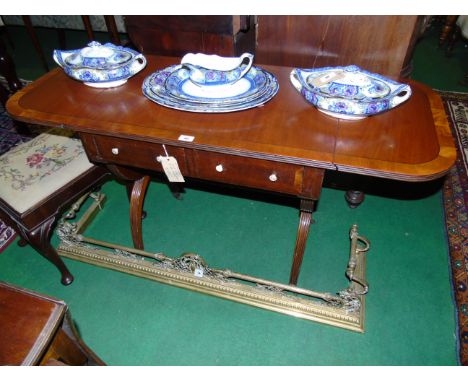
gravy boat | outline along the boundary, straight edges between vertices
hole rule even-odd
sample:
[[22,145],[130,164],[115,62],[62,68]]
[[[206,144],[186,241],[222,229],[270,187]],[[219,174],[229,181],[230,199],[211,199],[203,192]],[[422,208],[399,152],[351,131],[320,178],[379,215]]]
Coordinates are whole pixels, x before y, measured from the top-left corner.
[[233,84],[240,80],[250,69],[252,65],[254,56],[249,53],[245,53],[238,57],[223,57],[216,55],[210,55],[199,53],[196,54],[188,53],[181,59],[181,64],[189,70],[189,77],[192,82],[200,86],[208,86]]

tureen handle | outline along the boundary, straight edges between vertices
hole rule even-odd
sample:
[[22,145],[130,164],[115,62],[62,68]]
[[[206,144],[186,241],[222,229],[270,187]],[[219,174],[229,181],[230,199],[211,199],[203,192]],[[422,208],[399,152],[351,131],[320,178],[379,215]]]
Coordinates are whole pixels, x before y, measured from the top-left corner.
[[300,92],[302,91],[303,85],[300,80],[299,76],[296,69],[293,69],[290,74],[290,80],[294,87]]
[[53,53],[53,58],[56,63],[61,67],[63,68],[63,62],[61,58],[61,54],[62,52],[58,50],[54,50]]
[[392,102],[394,106],[398,105],[402,103],[408,99],[411,95],[412,94],[411,89],[409,85],[406,85],[406,86],[402,88],[400,92],[399,92],[392,98]]
[[134,62],[138,63],[136,64],[136,68],[138,72],[141,68],[145,67],[147,62],[145,56],[144,58],[143,54],[138,54],[136,57],[135,55]]

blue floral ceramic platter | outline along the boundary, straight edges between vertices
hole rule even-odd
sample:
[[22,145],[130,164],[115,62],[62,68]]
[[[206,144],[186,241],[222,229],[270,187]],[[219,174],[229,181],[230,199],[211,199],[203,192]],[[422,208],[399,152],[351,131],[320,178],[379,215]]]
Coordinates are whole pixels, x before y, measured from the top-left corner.
[[[142,87],[143,94],[155,103],[174,109],[192,112],[205,113],[220,113],[238,111],[257,107],[263,105],[276,95],[279,87],[277,80],[273,75],[259,68],[254,69],[262,72],[266,79],[261,87],[254,86],[254,90],[250,89],[240,93],[242,86],[236,87],[233,93],[240,92],[239,94],[223,97],[218,91],[218,97],[199,97],[186,92],[183,98],[179,98],[180,94],[173,95],[168,90],[166,86],[168,78],[176,71],[181,70],[182,65],[174,65],[156,72],[147,77],[144,81]],[[224,86],[235,86],[233,85],[221,85]],[[214,88],[211,84],[210,89]],[[248,80],[247,83],[252,83]]]
[[411,95],[411,89],[409,85],[400,83],[376,74],[365,71],[354,65],[342,67],[331,67],[311,69],[295,69],[291,72],[290,79],[295,88],[303,95],[306,100],[315,106],[321,111],[332,116],[343,119],[360,119],[389,110],[406,101]]
[[127,79],[139,72],[146,66],[146,61],[145,57],[134,50],[109,43],[102,45],[97,42],[91,42],[88,46],[82,49],[66,51],[54,50],[53,57],[57,64],[63,68],[66,74],[75,79],[83,82],[89,86],[104,88],[119,86],[125,83]]

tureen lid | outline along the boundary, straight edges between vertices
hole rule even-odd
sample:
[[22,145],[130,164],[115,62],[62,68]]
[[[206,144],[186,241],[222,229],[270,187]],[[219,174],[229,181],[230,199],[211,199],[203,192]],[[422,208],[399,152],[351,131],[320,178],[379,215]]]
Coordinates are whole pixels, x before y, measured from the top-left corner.
[[351,66],[328,68],[324,68],[307,72],[304,72],[304,79],[310,90],[316,93],[324,96],[341,97],[351,100],[359,101],[380,99],[388,96],[393,90],[388,79],[361,70],[358,66],[350,65]]
[[82,68],[84,67],[96,69],[112,69],[127,64],[136,56],[130,52],[132,51],[113,45],[115,44],[107,43],[103,45],[98,42],[92,41],[88,46],[73,53],[65,57],[63,61],[66,65],[72,68]]

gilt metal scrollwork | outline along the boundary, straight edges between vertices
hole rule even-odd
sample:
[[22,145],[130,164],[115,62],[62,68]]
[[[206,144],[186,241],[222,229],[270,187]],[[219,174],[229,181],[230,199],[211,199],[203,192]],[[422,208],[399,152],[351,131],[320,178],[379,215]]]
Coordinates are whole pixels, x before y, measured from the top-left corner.
[[[89,219],[93,217],[105,198],[101,193],[93,196],[94,201],[78,222],[74,223],[68,221],[68,217],[75,216],[81,205],[74,205],[71,213],[58,223],[57,233],[61,241],[58,251],[60,255],[162,282],[182,287],[295,316],[357,331],[363,331],[364,309],[364,295],[368,293],[369,286],[365,278],[365,255],[369,249],[370,245],[367,239],[359,235],[357,226],[353,225],[350,230],[350,253],[345,273],[349,281],[349,286],[344,290],[334,293],[315,291],[235,272],[228,269],[211,269],[202,257],[193,253],[185,253],[173,259],[162,253],[153,253],[95,239],[83,235],[83,231]],[[112,253],[102,248],[113,249]]]

